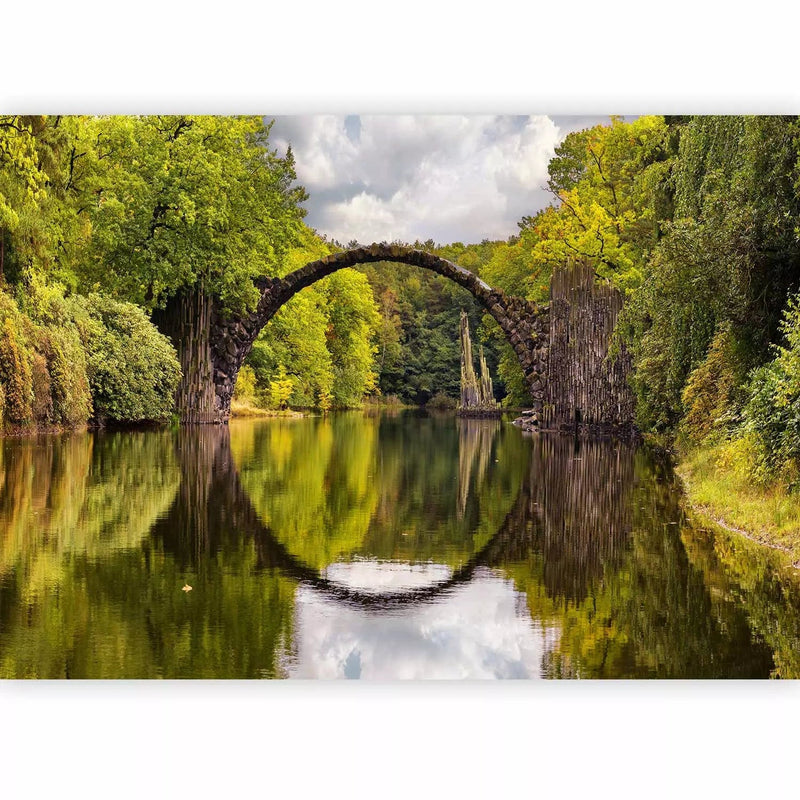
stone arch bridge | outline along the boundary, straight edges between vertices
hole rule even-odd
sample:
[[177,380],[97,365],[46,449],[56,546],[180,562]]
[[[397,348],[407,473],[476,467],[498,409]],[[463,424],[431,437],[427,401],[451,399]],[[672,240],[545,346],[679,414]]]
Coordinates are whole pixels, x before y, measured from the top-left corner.
[[227,423],[230,407],[237,374],[261,330],[280,308],[299,291],[340,269],[372,262],[393,262],[411,265],[434,272],[457,283],[472,294],[499,325],[519,360],[533,405],[545,427],[582,430],[631,428],[633,416],[633,401],[626,383],[628,360],[623,351],[622,358],[608,359],[610,338],[622,301],[618,291],[595,283],[593,269],[579,265],[564,272],[551,286],[551,303],[542,305],[504,293],[455,263],[425,251],[397,245],[375,244],[333,254],[312,262],[282,278],[262,278],[255,281],[261,295],[255,311],[238,319],[224,314],[211,298],[197,292],[174,298],[164,311],[155,313],[154,320],[160,329],[172,338],[180,354],[184,376],[178,391],[178,410],[184,423]]

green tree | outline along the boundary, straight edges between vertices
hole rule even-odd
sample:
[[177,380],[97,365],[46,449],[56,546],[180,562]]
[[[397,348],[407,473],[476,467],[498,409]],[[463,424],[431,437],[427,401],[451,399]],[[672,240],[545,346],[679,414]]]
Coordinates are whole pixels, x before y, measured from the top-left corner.
[[360,406],[364,395],[374,392],[377,386],[374,362],[377,349],[373,342],[380,323],[380,317],[368,281],[362,273],[346,268],[337,272],[325,279],[321,288],[326,298],[329,324],[327,334],[328,346],[334,367],[334,377],[332,392],[334,405],[344,408]]
[[[304,289],[286,303],[260,333],[248,358],[256,373],[258,383],[266,390],[281,364],[293,378],[293,388],[288,404],[297,407],[344,407],[359,406],[364,396],[375,389],[375,340],[381,321],[374,299],[372,288],[361,273],[349,269],[340,271]],[[330,253],[333,247],[309,229],[302,227],[299,238],[300,245],[289,252],[286,261],[286,271],[299,269],[307,263]]]
[[777,338],[780,315],[795,281],[800,257],[800,198],[796,190],[798,154],[796,118],[766,117],[696,117],[679,123],[669,137],[675,151],[667,161],[668,167],[650,186],[651,192],[672,197],[661,206],[674,216],[659,222],[660,240],[644,266],[645,280],[626,308],[624,332],[634,356],[634,385],[638,395],[637,412],[641,427],[667,431],[675,429],[684,412],[682,396],[689,375],[706,357],[714,335],[724,325],[728,325],[733,345],[740,355],[743,374],[769,357],[769,343]]
[[270,401],[273,406],[278,409],[287,409],[294,386],[294,379],[287,374],[285,366],[281,364],[278,369],[274,379],[270,383]]

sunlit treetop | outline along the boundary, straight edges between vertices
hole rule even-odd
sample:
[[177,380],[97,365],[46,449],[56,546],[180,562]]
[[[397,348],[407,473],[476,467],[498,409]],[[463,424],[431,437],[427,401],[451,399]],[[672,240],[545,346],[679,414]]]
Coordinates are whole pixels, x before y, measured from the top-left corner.
[[[92,117],[0,118],[0,172],[4,176],[0,207],[0,226],[15,235],[13,246],[28,268],[41,268],[63,282],[83,290],[100,289],[149,306],[162,305],[169,296],[185,288],[200,286],[235,311],[254,303],[257,296],[251,278],[280,272],[283,258],[295,241],[303,214],[304,190],[296,185],[292,152],[282,157],[268,147],[269,126],[259,117],[183,116],[104,116]],[[37,219],[38,235],[45,245],[34,253],[23,226],[27,209]]]
[[554,268],[577,260],[592,263],[598,276],[609,279],[625,290],[635,288],[641,281],[642,256],[655,242],[655,214],[649,200],[653,178],[652,167],[666,160],[664,145],[667,129],[662,117],[650,116],[627,123],[614,117],[609,124],[569,134],[558,148],[549,168],[550,176],[548,187],[554,198],[554,204],[533,217],[524,217],[520,225],[535,273],[546,278]]
[[269,129],[260,117],[150,116],[146,117],[104,117],[87,121],[82,135],[85,146],[93,148],[94,191],[84,210],[92,219],[92,241],[86,275],[140,303],[159,304],[177,290],[200,285],[234,311],[251,305],[258,299],[251,278],[279,273],[284,257],[295,240],[304,211],[299,206],[306,197],[304,190],[293,185],[296,178],[291,150],[283,159],[267,147]]

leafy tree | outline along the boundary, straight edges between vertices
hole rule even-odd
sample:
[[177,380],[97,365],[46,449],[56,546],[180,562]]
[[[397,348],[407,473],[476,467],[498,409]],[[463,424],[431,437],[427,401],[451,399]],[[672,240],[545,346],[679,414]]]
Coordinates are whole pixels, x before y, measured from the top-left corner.
[[26,244],[37,239],[42,227],[41,213],[46,196],[47,176],[40,163],[36,137],[33,131],[33,120],[25,117],[0,115],[0,276],[7,276],[19,259],[16,251],[23,250]]
[[327,278],[321,288],[326,299],[329,324],[327,335],[328,346],[334,368],[334,379],[331,392],[335,406],[346,408],[360,406],[363,396],[376,390],[376,376],[373,369],[377,347],[372,343],[379,326],[380,318],[366,276],[354,270],[346,269],[337,272]]
[[637,412],[641,427],[673,431],[683,415],[682,393],[691,372],[704,360],[716,331],[726,324],[742,360],[743,373],[767,359],[769,343],[774,340],[787,295],[796,284],[800,250],[797,232],[800,221],[800,203],[796,190],[798,150],[797,141],[798,122],[793,118],[765,117],[697,117],[681,124],[671,139],[678,147],[661,179],[660,191],[671,192],[674,218],[660,222],[661,238],[645,266],[645,280],[626,308],[624,333],[634,356],[634,385],[638,394]]
[[9,294],[0,290],[0,382],[5,410],[4,421],[15,426],[34,425],[47,428],[55,426],[73,427],[85,423],[91,414],[92,406],[87,374],[85,353],[62,292],[56,287],[43,287],[35,279],[29,286],[23,303],[16,303]]
[[648,195],[648,166],[666,158],[664,145],[667,131],[662,117],[641,117],[630,124],[613,117],[610,124],[570,134],[557,149],[548,185],[558,204],[523,222],[539,236],[531,248],[532,264],[541,268],[562,266],[576,259],[590,262],[599,277],[608,278],[623,289],[632,290],[641,283],[643,262],[655,238],[654,216]]
[[288,375],[285,365],[281,364],[274,379],[270,383],[270,402],[275,408],[282,409],[286,409],[294,387],[294,379]]
[[96,142],[95,201],[85,209],[94,230],[84,277],[105,286],[123,298],[150,306],[161,304],[178,292],[199,287],[221,301],[224,308],[240,312],[256,303],[258,293],[251,279],[281,272],[288,248],[294,242],[302,212],[298,205],[306,196],[303,190],[292,185],[295,178],[291,150],[284,159],[268,148],[269,126],[259,117],[174,116],[147,116],[143,117],[101,117],[84,123],[86,135]]

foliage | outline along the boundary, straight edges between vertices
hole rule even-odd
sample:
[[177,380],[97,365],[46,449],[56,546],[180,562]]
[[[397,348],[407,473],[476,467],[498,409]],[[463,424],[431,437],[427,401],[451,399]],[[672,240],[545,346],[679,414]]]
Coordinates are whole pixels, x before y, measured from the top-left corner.
[[638,417],[642,429],[675,430],[683,414],[682,393],[690,374],[705,359],[716,331],[727,324],[745,372],[763,362],[778,332],[779,313],[796,281],[796,269],[800,259],[800,197],[796,191],[798,149],[797,144],[798,122],[793,118],[769,117],[695,117],[678,125],[669,138],[673,151],[650,186],[651,197],[660,192],[672,198],[661,206],[672,217],[658,221],[660,240],[644,267],[645,280],[625,308],[623,331],[634,357]]
[[48,177],[42,168],[34,129],[38,118],[0,115],[0,276],[13,275],[21,258],[36,250],[35,243],[41,240],[45,225],[43,212],[47,198],[46,186]]
[[[345,268],[298,293],[280,309],[258,337],[247,362],[254,370],[260,391],[270,394],[270,385],[281,365],[292,378],[292,389],[288,404],[295,407],[341,408],[359,406],[364,396],[376,389],[375,365],[376,347],[374,343],[381,321],[370,286],[362,274]],[[332,248],[305,227],[301,232],[301,246],[290,251],[286,263],[287,270],[299,269],[310,261],[328,254]]]
[[63,326],[51,326],[46,329],[41,338],[41,345],[46,357],[52,396],[52,421],[56,424],[71,428],[85,423],[92,413],[92,400],[87,371],[86,356],[75,325]]
[[683,431],[695,442],[701,441],[715,431],[730,432],[735,428],[739,420],[741,386],[744,376],[739,355],[728,324],[722,324],[712,340],[706,359],[690,374],[682,395],[682,400],[685,412],[681,425]]
[[274,379],[270,381],[270,387],[269,396],[272,407],[283,410],[287,408],[291,397],[294,386],[294,379],[288,375],[285,367],[282,363],[278,369]]
[[63,294],[56,288],[43,293],[33,284],[22,308],[6,293],[0,290],[0,383],[5,385],[6,407],[5,422],[16,426],[34,424],[43,427],[73,427],[85,423],[91,413],[91,398],[86,371],[86,358],[77,330],[65,308]]
[[281,158],[268,146],[269,126],[259,117],[183,116],[0,117],[0,171],[5,189],[0,199],[0,230],[8,247],[10,263],[19,263],[16,280],[38,270],[72,287],[101,288],[119,297],[153,307],[180,290],[200,284],[231,310],[241,310],[255,302],[258,294],[250,278],[281,272],[284,257],[295,240],[306,194],[296,185],[292,152]]
[[334,405],[341,408],[359,407],[365,394],[373,393],[377,387],[373,365],[377,348],[372,342],[379,325],[379,315],[366,277],[357,271],[348,269],[336,272],[324,281],[321,290],[325,298],[329,325],[326,333],[328,346],[334,368],[334,378],[331,393]]
[[244,401],[254,401],[256,393],[256,376],[254,370],[249,365],[245,365],[239,370],[233,396],[235,400]]
[[327,348],[326,332],[328,325],[324,299],[316,286],[312,286],[302,291],[283,306],[262,331],[255,343],[247,362],[254,370],[258,386],[264,391],[280,365],[290,365],[295,382],[291,404],[297,407],[311,407],[315,405],[315,398],[323,394],[330,394],[333,384],[333,366],[330,353]]
[[72,307],[75,319],[87,357],[88,374],[94,403],[94,414],[99,421],[136,422],[166,420],[172,412],[175,391],[180,377],[180,369],[175,351],[168,338],[159,333],[149,320],[141,308],[96,294],[92,294],[85,298],[74,297]]
[[291,188],[295,177],[291,152],[283,159],[267,148],[269,129],[259,117],[179,116],[151,116],[143,117],[105,117],[85,124],[96,142],[98,182],[103,187],[98,200],[88,211],[94,229],[86,274],[130,300],[152,304],[180,289],[201,284],[232,310],[240,310],[255,303],[257,294],[251,278],[280,271],[282,259],[293,241],[301,214],[298,204],[306,197],[302,189]]
[[780,476],[784,482],[791,486],[795,486],[800,475],[800,297],[794,296],[789,300],[781,327],[785,343],[774,348],[776,358],[752,372],[749,388],[749,398],[745,411],[744,430],[754,436],[759,445],[755,471],[763,477]]
[[4,391],[4,420],[14,425],[23,425],[29,422],[32,414],[33,388],[30,354],[21,342],[18,329],[18,320],[8,314],[3,321],[0,330],[0,378]]

